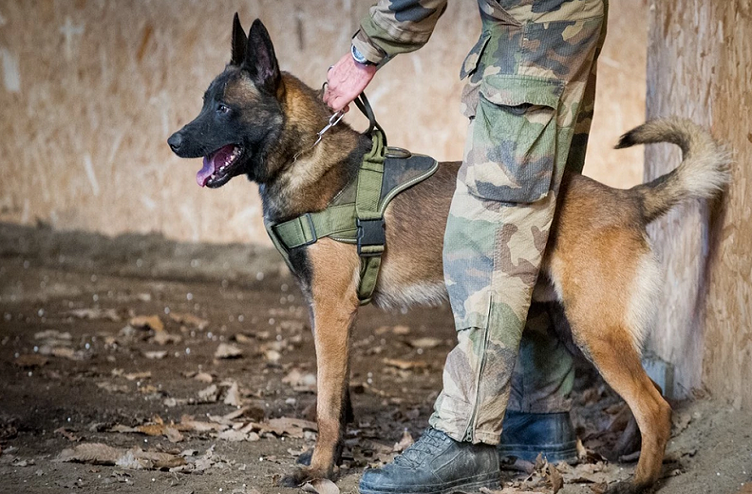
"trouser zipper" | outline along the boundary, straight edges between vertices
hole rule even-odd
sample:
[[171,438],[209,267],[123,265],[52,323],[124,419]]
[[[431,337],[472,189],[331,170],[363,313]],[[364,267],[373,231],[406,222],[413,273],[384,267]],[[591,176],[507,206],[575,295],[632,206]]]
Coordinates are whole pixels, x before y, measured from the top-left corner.
[[481,361],[475,383],[476,383],[476,391],[475,402],[465,434],[464,441],[467,442],[473,442],[474,438],[475,420],[476,422],[478,412],[480,395],[480,382],[485,365],[486,357],[486,352],[488,344],[489,331],[488,326],[488,317],[490,317],[490,311],[491,303],[489,303],[489,313],[486,322],[486,326],[484,329],[484,335],[481,356]]

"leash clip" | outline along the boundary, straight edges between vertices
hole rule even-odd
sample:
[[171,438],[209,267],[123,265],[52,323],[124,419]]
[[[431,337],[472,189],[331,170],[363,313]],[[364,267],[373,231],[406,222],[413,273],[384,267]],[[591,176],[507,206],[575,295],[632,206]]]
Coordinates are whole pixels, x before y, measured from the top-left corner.
[[321,141],[324,134],[339,123],[346,113],[342,110],[332,114],[326,126],[320,130],[317,134],[317,139],[312,147],[317,145]]
[[344,110],[341,110],[331,115],[328,122],[321,130],[317,132],[317,139],[309,148],[301,150],[293,156],[293,162],[297,161],[299,156],[313,148],[320,143],[325,133],[335,126],[341,121],[345,114]]

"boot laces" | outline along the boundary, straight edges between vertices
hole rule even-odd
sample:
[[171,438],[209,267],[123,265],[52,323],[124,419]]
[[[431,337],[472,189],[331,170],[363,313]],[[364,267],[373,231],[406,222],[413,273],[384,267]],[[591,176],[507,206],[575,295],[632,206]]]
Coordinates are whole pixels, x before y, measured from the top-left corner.
[[444,443],[444,435],[440,431],[430,428],[414,444],[409,447],[399,456],[394,461],[394,463],[413,468],[418,467],[428,459],[431,459],[439,453]]

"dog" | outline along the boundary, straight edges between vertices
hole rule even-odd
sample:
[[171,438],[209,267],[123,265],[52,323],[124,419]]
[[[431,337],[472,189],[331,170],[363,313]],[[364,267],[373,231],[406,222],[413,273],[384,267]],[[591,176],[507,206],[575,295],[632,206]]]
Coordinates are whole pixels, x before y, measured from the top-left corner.
[[[560,188],[557,210],[534,299],[551,295],[563,306],[574,342],[631,409],[641,432],[642,452],[632,480],[612,486],[612,492],[640,492],[658,480],[671,425],[671,408],[640,365],[641,345],[655,309],[660,273],[645,227],[682,201],[715,198],[728,182],[728,156],[706,131],[686,120],[664,119],[647,122],[622,136],[617,148],[647,143],[668,142],[681,146],[684,158],[678,168],[650,182],[625,190],[612,188],[578,174],[566,173]],[[236,13],[233,25],[231,61],[209,86],[199,115],[167,140],[174,153],[183,158],[204,158],[196,179],[201,187],[218,188],[240,174],[258,183],[265,219],[275,223],[325,209],[332,198],[355,178],[362,158],[371,148],[371,139],[343,123],[330,129],[315,146],[317,135],[333,114],[322,101],[320,91],[313,90],[291,74],[280,71],[270,36],[262,23],[256,19],[246,36]],[[297,485],[314,478],[331,478],[342,451],[343,435],[350,412],[348,385],[351,330],[359,305],[356,289],[359,282],[360,259],[355,246],[325,238],[290,251],[290,263],[310,310],[317,362],[317,415],[318,437],[308,466],[301,467],[284,479],[287,485]],[[372,302],[379,308],[433,303],[446,299],[442,268],[443,236],[460,162],[441,163],[435,175],[397,196],[385,211],[386,249]]]

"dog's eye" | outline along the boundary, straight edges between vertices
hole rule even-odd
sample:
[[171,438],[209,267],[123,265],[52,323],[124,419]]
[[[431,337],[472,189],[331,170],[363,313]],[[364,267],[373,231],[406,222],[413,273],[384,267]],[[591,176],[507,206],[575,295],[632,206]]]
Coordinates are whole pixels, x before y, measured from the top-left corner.
[[225,114],[229,112],[229,108],[225,105],[223,104],[219,104],[218,108],[217,106],[217,110],[220,114],[221,113]]

